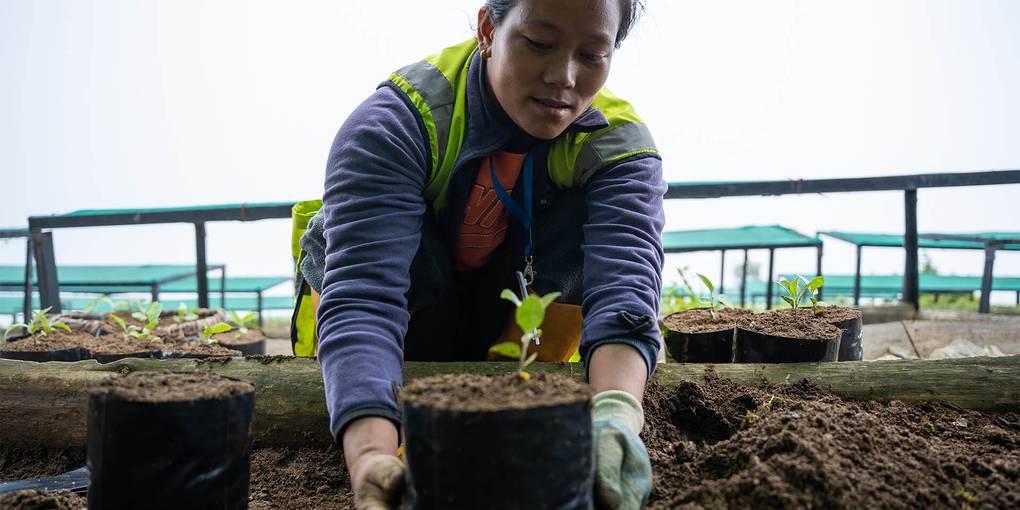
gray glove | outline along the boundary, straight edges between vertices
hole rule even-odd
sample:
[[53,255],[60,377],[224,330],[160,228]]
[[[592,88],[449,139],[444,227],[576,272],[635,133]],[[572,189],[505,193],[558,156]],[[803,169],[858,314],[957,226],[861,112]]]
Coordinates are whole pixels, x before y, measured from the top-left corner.
[[299,240],[300,245],[305,254],[300,265],[300,270],[303,277],[315,291],[321,293],[324,276],[326,245],[324,235],[324,219],[323,212],[321,208],[308,222],[307,229]]
[[637,399],[625,391],[608,390],[595,395],[592,400],[593,439],[596,465],[595,494],[596,508],[603,509],[636,510],[645,507],[652,488],[652,475],[650,461],[646,448],[638,435],[643,427],[643,411]]

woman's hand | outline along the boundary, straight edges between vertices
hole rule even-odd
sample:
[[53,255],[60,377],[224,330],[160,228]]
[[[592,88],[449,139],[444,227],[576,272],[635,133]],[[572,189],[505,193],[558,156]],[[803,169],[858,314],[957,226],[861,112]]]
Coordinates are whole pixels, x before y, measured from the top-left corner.
[[403,494],[405,466],[396,456],[398,438],[396,429],[392,422],[384,418],[369,416],[352,421],[344,430],[343,441],[344,453],[355,496],[355,507],[359,510],[388,510],[394,508],[399,504]]
[[636,349],[624,344],[608,344],[597,348],[591,357],[589,371],[590,383],[596,394],[593,400],[592,414],[596,469],[595,490],[596,507],[602,509],[639,510],[647,502],[652,486],[652,473],[648,453],[639,436],[644,422],[640,401],[647,378],[647,368],[644,359]]

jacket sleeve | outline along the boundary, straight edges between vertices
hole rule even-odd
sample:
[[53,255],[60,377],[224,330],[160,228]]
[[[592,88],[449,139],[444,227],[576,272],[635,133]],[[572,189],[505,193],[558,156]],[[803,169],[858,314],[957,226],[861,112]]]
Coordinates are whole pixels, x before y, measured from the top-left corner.
[[584,292],[582,300],[583,326],[580,353],[586,367],[595,348],[606,343],[621,343],[630,345],[640,352],[648,365],[649,374],[653,373],[660,346],[660,335],[657,319],[660,299],[663,258],[661,235],[664,223],[663,202],[666,186],[662,176],[661,160],[654,154],[643,154],[622,161],[599,171],[588,180],[586,193],[588,221],[584,228]]
[[325,266],[317,325],[319,341],[318,357],[322,370],[331,431],[338,442],[345,426],[353,419],[365,416],[382,416],[398,423],[395,389],[402,383],[403,341],[409,319],[405,295],[410,285],[409,266],[419,246],[421,219],[427,209],[422,194],[426,182],[430,158],[419,117],[402,93],[383,85],[353,112],[336,135],[328,159],[323,200],[325,251]]

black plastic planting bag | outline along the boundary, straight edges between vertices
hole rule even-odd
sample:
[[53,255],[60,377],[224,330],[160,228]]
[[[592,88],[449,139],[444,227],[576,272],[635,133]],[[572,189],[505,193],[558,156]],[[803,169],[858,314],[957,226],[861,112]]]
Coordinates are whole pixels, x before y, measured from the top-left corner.
[[88,419],[87,465],[92,477],[88,495],[89,509],[247,509],[250,460],[249,436],[254,406],[254,391],[238,395],[206,400],[159,402],[128,401],[109,394],[91,394],[89,398]]
[[407,504],[417,510],[448,509],[592,509],[594,472],[590,407],[586,400],[565,405],[483,412],[465,412],[441,410],[405,402],[403,409],[407,471]]
[[681,363],[730,363],[733,358],[733,341],[735,330],[731,328],[723,331],[700,333],[690,333],[670,332],[667,336],[667,346],[673,359]]
[[73,348],[49,351],[0,351],[0,358],[9,359],[40,362],[57,361],[72,362],[79,361],[83,359],[82,349],[78,347]]
[[738,363],[783,363],[837,361],[838,354],[840,349],[840,339],[828,340],[804,340],[773,336],[744,329],[737,327],[737,343],[734,361]]
[[838,356],[838,361],[859,361],[863,359],[863,322],[861,317],[832,323],[836,327],[844,330],[840,340],[840,344]]

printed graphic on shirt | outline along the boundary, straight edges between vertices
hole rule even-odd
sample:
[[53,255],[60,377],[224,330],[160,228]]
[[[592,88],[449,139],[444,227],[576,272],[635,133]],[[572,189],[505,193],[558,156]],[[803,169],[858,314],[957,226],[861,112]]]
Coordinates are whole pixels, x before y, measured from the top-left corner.
[[490,259],[493,252],[505,239],[509,221],[509,217],[497,195],[492,183],[489,167],[491,157],[499,183],[511,194],[518,178],[526,155],[506,152],[499,152],[482,159],[477,176],[466,204],[462,223],[458,228],[455,266],[458,271],[476,269],[485,265]]

